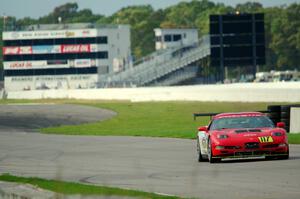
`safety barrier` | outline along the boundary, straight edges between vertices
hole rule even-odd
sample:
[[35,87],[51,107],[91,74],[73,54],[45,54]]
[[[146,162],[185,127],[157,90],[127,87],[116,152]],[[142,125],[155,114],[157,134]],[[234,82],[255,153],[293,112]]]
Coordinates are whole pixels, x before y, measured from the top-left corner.
[[70,90],[43,90],[21,91],[11,91],[7,93],[7,99],[45,99],[50,98],[55,99],[59,98],[72,99],[83,99],[106,100],[118,100],[141,101],[217,101],[240,102],[300,102],[300,82],[280,82],[276,83],[244,83],[232,84],[185,86],[163,87],[126,88],[86,89]]
[[290,132],[293,133],[300,133],[300,122],[299,124],[300,118],[300,107],[292,107],[290,111]]

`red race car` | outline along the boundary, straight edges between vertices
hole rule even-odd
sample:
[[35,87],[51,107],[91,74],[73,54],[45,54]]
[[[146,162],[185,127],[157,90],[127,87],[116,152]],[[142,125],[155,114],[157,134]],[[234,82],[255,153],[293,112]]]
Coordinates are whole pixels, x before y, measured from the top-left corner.
[[[211,163],[219,162],[219,161],[227,159],[242,159],[271,158],[276,157],[274,158],[289,159],[289,149],[287,133],[284,129],[285,124],[281,122],[278,123],[276,128],[273,123],[265,114],[258,112],[242,112],[240,113],[224,113],[213,116],[211,121],[208,126],[198,128],[197,141],[198,161],[201,162],[207,160]],[[208,114],[198,114],[204,116]]]

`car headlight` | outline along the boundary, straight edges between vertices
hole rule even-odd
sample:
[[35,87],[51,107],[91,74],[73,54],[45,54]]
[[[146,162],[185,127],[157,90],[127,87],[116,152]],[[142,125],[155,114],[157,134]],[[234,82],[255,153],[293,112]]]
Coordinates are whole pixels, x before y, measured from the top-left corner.
[[229,136],[225,134],[221,134],[216,137],[219,139],[227,139],[228,137]]
[[280,132],[274,132],[273,131],[272,136],[282,136],[284,135]]
[[282,143],[277,146],[279,147],[286,147],[287,146],[286,143]]

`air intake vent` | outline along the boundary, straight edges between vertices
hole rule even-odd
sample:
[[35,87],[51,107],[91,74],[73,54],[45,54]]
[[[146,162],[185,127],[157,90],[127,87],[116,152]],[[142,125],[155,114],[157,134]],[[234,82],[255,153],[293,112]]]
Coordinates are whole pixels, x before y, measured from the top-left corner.
[[243,129],[239,130],[234,131],[237,133],[241,133],[254,132],[263,132],[259,129]]
[[239,133],[244,133],[249,131],[247,130],[237,130],[234,132]]
[[250,129],[247,131],[252,132],[261,132],[261,130],[259,129]]

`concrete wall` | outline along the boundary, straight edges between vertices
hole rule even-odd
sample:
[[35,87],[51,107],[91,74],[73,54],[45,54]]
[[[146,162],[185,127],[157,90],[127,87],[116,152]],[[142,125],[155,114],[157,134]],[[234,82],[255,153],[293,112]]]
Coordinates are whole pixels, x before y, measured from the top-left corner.
[[54,99],[63,98],[81,99],[114,100],[128,100],[137,102],[142,101],[217,101],[240,102],[300,102],[300,82],[291,82],[285,83],[279,82],[281,83],[249,83],[237,84],[215,85],[180,86],[176,87],[162,87],[140,88],[119,88],[103,89],[55,90],[45,90],[9,92],[7,98],[10,99],[39,99],[56,98]]
[[291,108],[290,117],[290,132],[293,133],[300,133],[300,107],[293,107]]

